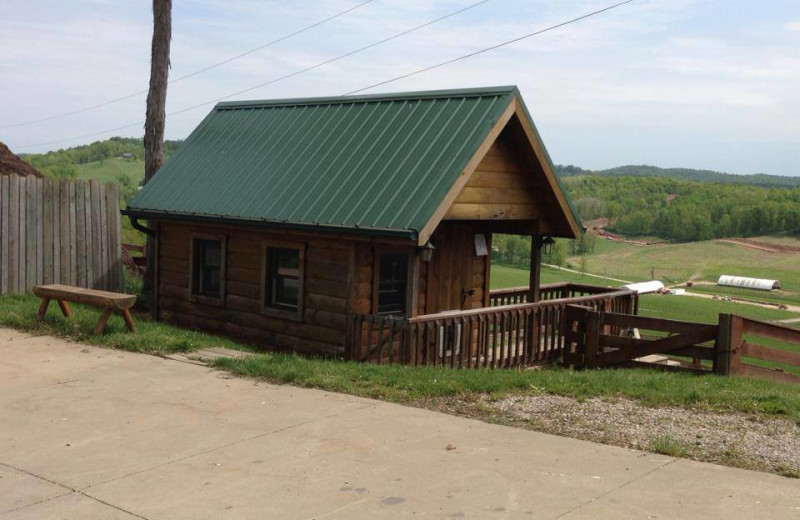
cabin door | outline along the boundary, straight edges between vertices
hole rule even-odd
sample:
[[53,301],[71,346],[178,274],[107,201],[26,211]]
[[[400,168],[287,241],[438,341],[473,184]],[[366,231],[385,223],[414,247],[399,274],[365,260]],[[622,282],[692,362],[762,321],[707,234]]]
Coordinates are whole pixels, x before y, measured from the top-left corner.
[[451,310],[466,310],[484,306],[484,294],[489,256],[477,256],[475,249],[475,230],[468,224],[445,222],[441,223],[431,239],[435,248],[428,270],[424,314],[431,314]]

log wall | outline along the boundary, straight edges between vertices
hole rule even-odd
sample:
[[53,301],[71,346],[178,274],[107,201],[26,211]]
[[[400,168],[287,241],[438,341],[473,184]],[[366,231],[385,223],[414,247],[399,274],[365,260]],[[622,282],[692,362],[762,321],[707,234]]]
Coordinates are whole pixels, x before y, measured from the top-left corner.
[[[160,319],[182,326],[226,335],[258,345],[313,354],[333,356],[342,355],[344,348],[347,310],[349,306],[352,258],[355,241],[237,228],[160,222],[158,226],[158,314]],[[305,264],[302,320],[277,317],[262,312],[262,267],[265,263],[263,241],[305,243]],[[193,233],[221,234],[226,238],[225,294],[218,305],[199,302],[192,298],[190,286],[190,252]]]

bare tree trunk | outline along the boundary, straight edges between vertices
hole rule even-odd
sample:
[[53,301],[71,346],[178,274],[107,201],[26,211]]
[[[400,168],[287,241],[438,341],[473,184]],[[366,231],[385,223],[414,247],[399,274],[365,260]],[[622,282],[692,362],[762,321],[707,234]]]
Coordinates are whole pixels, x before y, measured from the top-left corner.
[[[153,33],[151,51],[151,70],[149,90],[146,106],[146,116],[144,140],[145,158],[145,175],[144,182],[147,183],[161,166],[164,160],[165,107],[170,63],[171,23],[171,14],[172,0],[153,0]],[[143,290],[151,309],[155,309],[154,292],[155,241],[153,236],[147,236],[147,266],[145,274]]]

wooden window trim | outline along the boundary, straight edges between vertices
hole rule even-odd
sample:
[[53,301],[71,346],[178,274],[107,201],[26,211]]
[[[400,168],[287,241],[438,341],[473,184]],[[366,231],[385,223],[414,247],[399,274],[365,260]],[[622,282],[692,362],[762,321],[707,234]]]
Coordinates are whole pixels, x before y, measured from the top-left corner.
[[414,307],[414,291],[418,290],[417,287],[413,287],[415,256],[414,249],[407,246],[382,245],[373,247],[372,303],[371,307],[373,315],[378,315],[379,280],[380,274],[380,256],[388,254],[399,254],[406,253],[408,257],[407,262],[406,285],[406,302],[403,317],[409,317]]
[[[305,242],[274,240],[262,240],[261,253],[261,285],[259,293],[260,297],[259,309],[263,315],[299,322],[304,322],[305,278],[305,261],[307,244]],[[299,291],[298,306],[296,311],[287,310],[271,307],[266,304],[268,294],[267,289],[269,273],[269,256],[268,252],[269,248],[292,249],[299,250],[299,267],[298,271],[299,285]]]
[[[209,305],[224,307],[226,298],[227,258],[227,236],[223,234],[203,233],[190,233],[189,238],[190,242],[188,299],[193,302]],[[218,298],[196,294],[194,293],[195,275],[195,244],[196,240],[215,240],[220,241],[221,245],[220,288],[220,297]]]

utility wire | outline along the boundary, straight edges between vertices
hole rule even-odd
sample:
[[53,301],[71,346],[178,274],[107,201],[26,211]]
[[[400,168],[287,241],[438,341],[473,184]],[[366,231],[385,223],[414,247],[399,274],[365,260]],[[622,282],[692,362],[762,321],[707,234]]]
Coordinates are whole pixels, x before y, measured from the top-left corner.
[[[168,117],[176,115],[193,110],[242,94],[291,78],[378,46],[452,17],[491,1],[492,0],[481,0],[442,16],[367,45],[313,65],[250,87],[245,89],[175,111],[167,114]],[[145,122],[139,122],[88,134],[35,144],[23,145],[19,148],[44,146],[83,138],[96,136],[141,125]]]
[[[376,0],[366,0],[347,9],[271,41],[264,44],[205,67],[168,81],[168,84],[176,83],[214,69],[232,62],[303,33],[346,14],[375,1]],[[75,115],[107,106],[147,93],[147,88],[136,92],[93,105],[67,112],[39,119],[1,126],[0,129],[16,128],[49,121]]]
[[[440,67],[450,64],[542,34],[556,29],[606,12],[633,2],[635,0],[626,0],[563,22],[466,54],[457,57],[437,64],[426,67],[343,94],[342,97],[350,95],[382,85],[390,83]],[[381,44],[472,8],[491,0],[483,0],[462,9],[369,45],[312,66],[240,91],[167,114],[167,116],[175,115],[202,107],[237,95],[251,91],[306,72]],[[90,137],[142,125],[143,121],[90,134],[86,134],[65,139],[23,146],[33,147],[63,142],[86,137]]]
[[488,47],[433,65],[416,70],[390,79],[375,83],[365,87],[345,93],[343,96],[351,95],[383,85],[397,81],[466,59],[527,39],[591,17],[617,8],[635,1],[633,0],[626,0],[607,7],[540,30]]

